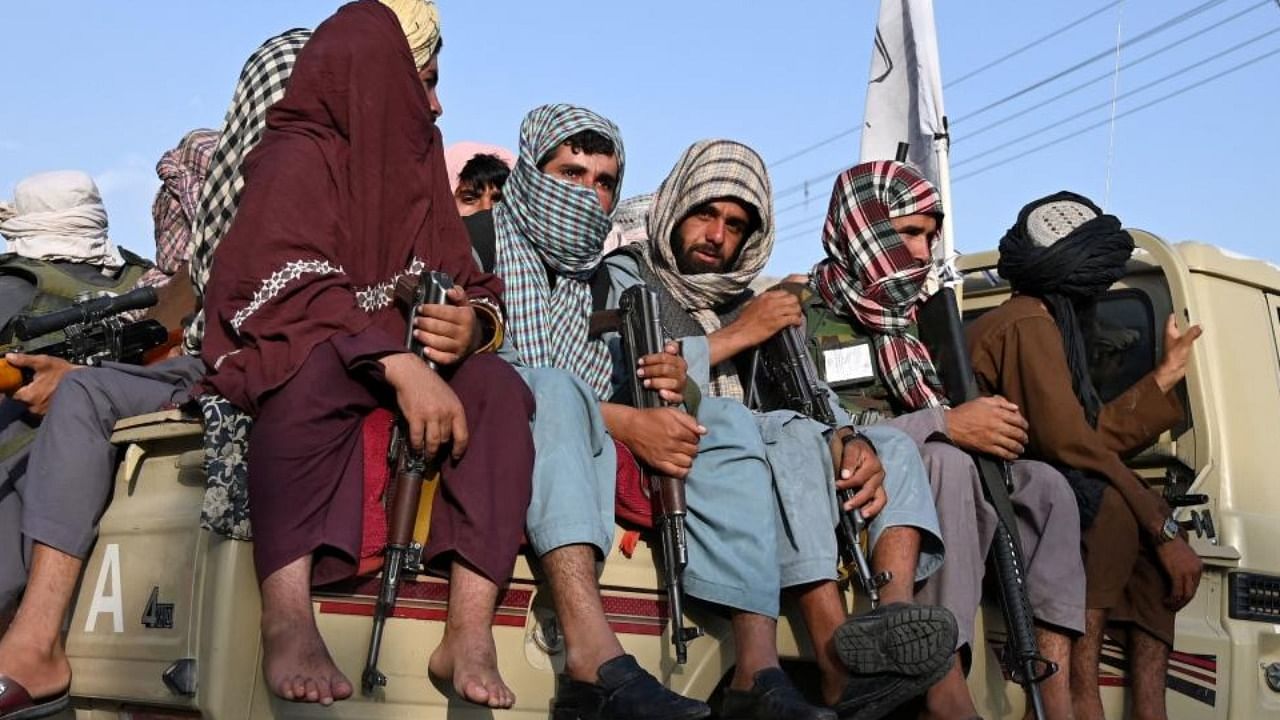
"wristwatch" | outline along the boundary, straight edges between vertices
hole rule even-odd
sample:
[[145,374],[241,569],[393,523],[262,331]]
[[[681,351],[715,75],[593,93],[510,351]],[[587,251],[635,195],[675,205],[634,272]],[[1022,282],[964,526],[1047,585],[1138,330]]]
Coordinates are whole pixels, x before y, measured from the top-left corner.
[[1163,521],[1157,540],[1157,544],[1163,544],[1173,540],[1179,536],[1181,529],[1180,525],[1171,515]]

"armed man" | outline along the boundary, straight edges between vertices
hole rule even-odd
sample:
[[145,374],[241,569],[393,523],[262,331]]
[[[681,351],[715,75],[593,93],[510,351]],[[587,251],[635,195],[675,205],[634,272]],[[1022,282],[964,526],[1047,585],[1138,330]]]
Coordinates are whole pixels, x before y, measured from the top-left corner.
[[[697,419],[708,428],[731,421],[737,433],[727,446],[715,440],[715,432],[704,438],[688,479],[690,517],[716,509],[724,514],[720,531],[691,522],[690,566],[685,581],[691,594],[729,608],[737,653],[736,668],[719,715],[725,718],[877,718],[924,690],[945,672],[955,635],[954,620],[945,608],[910,606],[913,582],[924,579],[942,563],[942,545],[922,463],[910,440],[890,427],[867,428],[865,435],[852,427],[847,414],[835,407],[839,420],[834,428],[787,409],[753,414],[742,401],[751,377],[738,373],[758,345],[801,320],[797,302],[778,302],[787,292],[771,292],[753,299],[747,287],[767,263],[774,239],[771,189],[764,163],[751,148],[731,140],[708,140],[691,145],[662,184],[647,217],[647,239],[624,247],[605,260],[615,297],[633,285],[647,285],[659,294],[663,333],[680,341],[692,377],[704,396]],[[886,605],[849,622],[837,584],[837,516],[854,510],[869,518],[874,567],[892,578],[880,591]],[[795,596],[816,651],[826,708],[809,706],[779,667],[776,642],[779,593]],[[750,551],[747,564],[703,563],[738,547]],[[837,509],[836,488],[852,491],[852,499]],[[735,478],[728,487],[712,485],[720,477]],[[754,528],[742,538],[733,529]]]
[[1177,611],[1195,596],[1203,566],[1166,502],[1126,466],[1122,457],[1136,451],[1182,420],[1185,414],[1174,390],[1185,376],[1191,348],[1201,333],[1199,325],[1180,331],[1172,315],[1166,320],[1164,358],[1152,372],[1115,397],[1101,398],[1090,374],[1090,363],[1099,333],[1095,326],[1097,302],[1123,276],[1135,243],[1117,219],[1083,196],[1063,191],[1027,204],[1000,243],[999,275],[1010,282],[1015,296],[976,321],[968,331],[968,344],[980,384],[989,391],[1004,394],[1021,404],[1030,423],[1028,454],[1064,468],[1079,501],[1087,584],[1087,632],[1072,645],[1072,691],[1076,719],[1103,718],[1098,679],[1103,630],[1121,630],[1128,647],[1134,718],[1166,718],[1165,685]]
[[[596,274],[625,164],[618,127],[594,112],[570,105],[548,105],[531,110],[521,125],[518,159],[504,188],[504,202],[467,218],[478,256],[496,258],[495,271],[506,285],[507,343],[504,349],[535,397],[533,491],[524,531],[546,575],[566,650],[564,671],[559,677],[551,715],[558,720],[694,720],[711,714],[707,704],[672,693],[624,652],[605,615],[597,578],[597,562],[608,556],[614,532],[614,499],[617,457],[610,431],[657,471],[683,478],[691,465],[702,430],[694,419],[673,406],[643,411],[608,403],[613,364],[606,344],[588,337],[593,283],[608,279]],[[669,401],[680,399],[684,363],[672,353],[656,353],[642,359],[649,383]]]
[[889,161],[864,163],[842,173],[836,180],[822,237],[827,256],[812,269],[802,304],[815,363],[848,409],[871,422],[877,417],[912,436],[925,460],[947,551],[947,562],[918,591],[916,600],[952,608],[960,627],[956,656],[948,675],[927,693],[924,716],[942,718],[972,717],[977,714],[964,680],[963,667],[972,641],[986,558],[996,523],[995,511],[983,498],[980,477],[969,452],[984,453],[1012,463],[1012,502],[1017,511],[1018,532],[1027,563],[1026,582],[1041,653],[1061,669],[1041,684],[1049,717],[1072,717],[1067,662],[1072,637],[1084,628],[1084,572],[1079,550],[1080,534],[1075,498],[1065,479],[1048,465],[1018,460],[1027,442],[1027,424],[1018,407],[1000,396],[986,397],[949,409],[929,352],[915,335],[914,318],[927,297],[933,270],[931,245],[937,240],[943,209],[937,189],[907,165]]
[[[0,437],[0,614],[22,597],[10,624],[0,623],[0,717],[41,717],[67,706],[71,673],[62,640],[62,628],[83,564],[97,536],[97,522],[110,496],[117,453],[109,438],[117,420],[157,409],[182,399],[203,373],[198,359],[178,356],[145,368],[118,362],[138,360],[144,347],[133,347],[123,358],[121,338],[132,333],[120,318],[109,317],[81,328],[80,340],[58,344],[77,346],[75,361],[93,360],[99,367],[89,367],[52,354],[8,354],[4,361],[30,378],[0,405],[4,425]],[[177,320],[194,310],[194,298],[182,277],[186,274],[191,217],[218,133],[199,129],[188,134],[156,165],[162,184],[153,207],[158,264],[148,271],[143,260],[116,248],[106,236],[106,214],[92,180],[82,173],[48,173],[23,181],[16,192],[18,214],[0,224],[0,229],[17,252],[0,267],[0,297],[24,299],[5,308],[6,314],[42,315],[69,305],[77,294],[118,294],[136,287],[153,289],[161,302],[148,312],[151,318],[165,318],[171,331],[177,331]],[[18,326],[42,324],[29,318],[8,322],[4,334],[11,335]],[[160,332],[150,343],[163,342],[165,331],[150,319],[143,321]],[[32,340],[37,348],[62,339],[59,335]],[[84,341],[96,337],[116,339],[91,348]]]

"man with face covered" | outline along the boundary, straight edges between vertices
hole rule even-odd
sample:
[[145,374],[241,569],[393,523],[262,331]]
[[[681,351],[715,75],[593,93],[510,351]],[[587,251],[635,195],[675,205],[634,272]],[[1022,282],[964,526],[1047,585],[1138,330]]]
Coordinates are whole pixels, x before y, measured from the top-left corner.
[[[741,540],[691,524],[690,566],[685,575],[689,593],[729,609],[738,661],[720,713],[723,718],[818,718],[835,716],[831,710],[806,705],[779,667],[776,640],[780,588],[795,597],[815,648],[825,701],[843,717],[876,718],[925,689],[945,672],[955,637],[954,618],[943,608],[910,605],[914,580],[922,580],[942,563],[942,545],[923,464],[908,437],[888,427],[854,429],[847,414],[828,396],[839,421],[834,429],[790,410],[751,414],[743,403],[745,378],[738,371],[753,350],[778,332],[802,321],[796,296],[778,289],[753,298],[748,286],[764,267],[774,243],[771,189],[763,161],[750,147],[728,140],[706,140],[691,145],[662,184],[648,213],[647,239],[621,248],[606,261],[616,296],[629,286],[642,283],[658,291],[664,334],[680,339],[691,377],[701,386],[707,408],[699,412],[699,420],[710,427],[722,416],[750,421],[750,435],[735,438],[740,455],[766,460],[727,491],[703,486],[715,472],[711,453],[700,452],[687,481],[691,516],[712,503],[730,508],[729,527],[767,516],[772,522],[754,521],[752,565],[700,567],[693,558],[713,557]],[[837,584],[836,487],[857,491],[842,510],[860,509],[870,522],[873,567],[891,572],[892,582],[882,590],[885,606],[848,622]],[[751,592],[730,595],[722,589],[739,584],[734,572],[746,572]]]
[[968,451],[985,453],[1012,462],[1013,500],[1026,562],[1027,585],[1041,652],[1062,669],[1041,685],[1050,717],[1071,718],[1068,661],[1071,638],[1084,630],[1084,589],[1075,498],[1063,477],[1046,464],[1018,460],[1027,441],[1027,422],[1015,404],[997,394],[948,409],[929,351],[915,336],[914,317],[926,297],[932,268],[931,244],[936,241],[943,210],[937,189],[911,168],[898,162],[880,161],[857,165],[837,177],[822,240],[828,256],[809,273],[810,295],[803,304],[814,360],[845,406],[865,418],[881,417],[916,440],[925,461],[948,554],[942,569],[927,580],[916,599],[946,606],[954,612],[960,627],[956,658],[947,676],[927,693],[924,717],[967,718],[977,714],[961,670],[981,597],[984,562],[995,527],[994,510],[983,499],[979,475]]
[[[532,496],[526,520],[526,535],[545,572],[565,646],[564,670],[558,677],[552,716],[557,720],[695,720],[711,714],[707,704],[672,693],[624,651],[605,614],[597,580],[597,562],[608,555],[614,532],[615,446],[609,432],[662,472],[685,474],[696,450],[700,430],[697,421],[675,407],[641,411],[608,402],[613,363],[606,344],[588,337],[592,290],[625,165],[621,136],[614,123],[587,109],[561,103],[534,108],[522,122],[518,158],[504,189],[504,200],[491,210],[467,218],[479,256],[489,255],[481,238],[492,238],[496,272],[506,284],[507,342],[504,351],[533,393],[537,409],[532,424],[535,452]],[[674,354],[662,353],[644,358],[646,377],[671,400],[678,400],[684,366]]]

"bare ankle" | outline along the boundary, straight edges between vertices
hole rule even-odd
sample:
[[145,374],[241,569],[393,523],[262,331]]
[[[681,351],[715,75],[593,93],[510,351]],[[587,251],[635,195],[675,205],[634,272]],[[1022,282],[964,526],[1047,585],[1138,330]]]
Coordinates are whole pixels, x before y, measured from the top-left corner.
[[620,646],[612,647],[605,647],[574,650],[571,646],[566,648],[566,654],[565,673],[572,679],[593,684],[599,681],[598,670],[604,664],[625,654]]

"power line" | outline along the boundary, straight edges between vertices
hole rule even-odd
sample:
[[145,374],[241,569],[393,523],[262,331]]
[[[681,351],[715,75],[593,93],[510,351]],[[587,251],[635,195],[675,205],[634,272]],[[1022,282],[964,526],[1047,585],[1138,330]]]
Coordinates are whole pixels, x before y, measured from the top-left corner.
[[[1149,108],[1179,96],[1276,55],[1280,53],[1280,48],[1277,48],[1160,97],[1120,113],[1116,116],[1117,120]],[[979,168],[954,178],[952,182],[959,182],[1057,145],[1106,125],[1111,119],[1107,119],[1080,129],[1012,156]]]
[[[1045,85],[1073,73],[1098,61],[1113,55],[1116,51],[1115,47],[1108,48],[1049,76],[1024,87],[1002,98],[963,116],[964,119],[972,118],[1012,101]],[[1190,19],[1227,0],[1209,0],[1119,44],[1120,50],[1133,45]]]
[[[1116,0],[1047,34],[1034,42],[1017,49],[944,85],[944,89],[951,87],[1006,61],[1030,48],[1077,26],[1116,5],[1123,0]],[[1098,55],[999,101],[972,113],[964,117],[973,117],[1083,67],[1111,54],[1114,50],[1110,48]],[[861,129],[861,124],[846,129],[787,155],[767,166],[772,168],[800,157],[857,132]],[[1210,0],[1131,39],[1126,45],[1134,43],[1182,22],[1226,0]]]
[[[1147,102],[1117,114],[1114,119],[1119,120],[1168,101],[1272,57],[1280,54],[1280,47],[1262,54]],[[1108,118],[1008,157],[952,178],[957,183],[1040,152],[1105,126],[1113,120]],[[779,229],[779,236],[783,230],[795,229],[807,224],[811,226],[778,238],[774,244],[781,244],[810,235],[825,224],[825,214],[795,222]],[[818,220],[817,226],[811,225]]]
[[1124,0],[1113,0],[1113,1],[1060,28],[1034,40],[986,64],[967,73],[962,76],[944,84],[944,88],[950,88],[960,84],[971,78],[999,65],[1026,51],[1036,47],[1068,30],[1072,29],[1101,14],[1107,10],[1120,4]]
[[[1280,26],[1187,65],[1154,80],[1116,96],[1115,101],[1127,98],[1197,69],[1205,64],[1231,54],[1280,32]],[[982,158],[996,153],[1010,146],[1040,135],[1112,104],[1112,99],[1091,106],[1037,129],[1001,143],[976,154],[970,155],[951,164],[952,169],[962,167]]]
[[[975,130],[964,133],[962,137],[953,139],[953,144],[958,140],[968,141],[993,129],[1057,101],[1105,79],[1112,77],[1112,71],[1107,71],[1047,99],[1015,112]],[[1179,39],[1145,55],[1141,56],[1122,65],[1121,70],[1129,69],[1216,29],[1264,6],[1270,5],[1280,0],[1262,0],[1256,4]],[[962,122],[965,118],[960,118],[950,124],[954,126]]]
[[768,165],[769,168],[774,168],[789,161],[803,156],[813,151],[850,135],[858,133],[861,129],[861,126],[854,126],[833,135],[794,152]]

